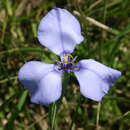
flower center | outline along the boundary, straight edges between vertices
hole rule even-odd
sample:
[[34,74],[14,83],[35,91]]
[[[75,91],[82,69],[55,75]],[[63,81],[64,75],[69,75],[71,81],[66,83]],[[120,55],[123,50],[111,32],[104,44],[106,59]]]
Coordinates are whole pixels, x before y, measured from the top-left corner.
[[67,72],[71,72],[79,70],[81,68],[76,64],[74,63],[77,57],[72,58],[74,57],[70,54],[64,54],[63,58],[62,59],[62,60],[57,62],[57,69],[58,71]]

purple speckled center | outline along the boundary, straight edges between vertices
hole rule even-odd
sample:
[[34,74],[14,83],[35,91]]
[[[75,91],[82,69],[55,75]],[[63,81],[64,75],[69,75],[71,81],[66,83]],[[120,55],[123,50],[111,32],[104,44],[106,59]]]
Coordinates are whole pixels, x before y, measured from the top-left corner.
[[61,60],[63,61],[58,61],[57,64],[57,69],[58,71],[67,72],[72,72],[80,70],[80,65],[74,63],[74,62],[76,58],[74,60],[73,57],[71,55],[68,54],[64,55],[63,59]]

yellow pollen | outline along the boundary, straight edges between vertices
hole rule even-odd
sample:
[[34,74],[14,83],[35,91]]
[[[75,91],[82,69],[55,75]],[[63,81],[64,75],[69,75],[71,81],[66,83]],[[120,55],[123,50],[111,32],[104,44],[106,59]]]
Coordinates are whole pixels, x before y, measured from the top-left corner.
[[64,59],[63,64],[67,64],[70,63],[69,58],[73,59],[73,56],[70,54],[64,54]]

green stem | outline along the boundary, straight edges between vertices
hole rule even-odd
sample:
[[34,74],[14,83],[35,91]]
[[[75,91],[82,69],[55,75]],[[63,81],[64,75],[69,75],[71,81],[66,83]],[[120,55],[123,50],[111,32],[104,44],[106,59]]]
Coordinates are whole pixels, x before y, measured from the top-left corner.
[[100,114],[101,102],[98,103],[97,111],[96,124],[96,130],[99,130],[99,119],[100,115],[99,117]]
[[55,130],[56,128],[56,117],[57,107],[56,103],[52,103],[54,104],[51,104],[50,109],[50,113],[49,111],[50,115],[49,113],[50,121],[50,130]]

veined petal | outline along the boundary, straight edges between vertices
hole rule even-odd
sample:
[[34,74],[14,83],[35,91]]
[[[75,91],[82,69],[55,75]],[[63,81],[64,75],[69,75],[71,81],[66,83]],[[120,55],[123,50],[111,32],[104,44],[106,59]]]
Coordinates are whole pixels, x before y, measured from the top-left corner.
[[77,19],[70,13],[66,10],[64,9],[57,8],[53,9],[44,17],[42,19],[39,26],[38,31],[38,38],[41,44],[45,46],[58,55],[62,55],[62,53],[69,53],[73,52],[75,45],[81,43],[79,42],[83,41],[83,37],[81,34],[80,24],[79,23]]
[[81,65],[81,68],[85,68],[90,70],[91,71],[92,71],[96,74],[101,78],[102,78],[102,80],[106,81],[110,86],[113,85],[114,82],[121,76],[121,72],[115,69],[113,69],[109,67],[107,67],[107,66],[96,61],[92,59],[87,59],[89,60],[82,60],[78,63]]
[[79,82],[80,86],[80,90],[81,92],[84,96],[96,101],[100,101],[104,95],[108,92],[109,89],[120,76],[121,74],[121,72],[119,71],[106,66],[94,60],[90,59],[86,60],[83,60],[79,62],[80,68],[80,70],[75,72],[75,74]]
[[51,71],[53,72],[50,72],[42,78],[40,82],[38,84],[39,89],[36,94],[35,92],[32,96],[31,100],[33,103],[42,104],[49,104],[56,101],[57,100],[58,100],[61,95],[62,87],[62,79],[61,74],[56,71]]
[[57,100],[58,100],[61,94],[61,73],[55,71],[54,67],[56,67],[52,64],[49,64],[36,61],[32,61],[28,62],[20,69],[18,77],[20,81],[25,87],[26,88],[30,91],[32,96],[31,97],[31,102],[38,104],[48,104],[53,102]]
[[105,92],[101,89],[104,88],[108,88],[108,84],[103,81],[101,81],[103,80],[94,73],[86,69],[81,69],[80,71],[76,71],[75,74],[79,82],[80,86],[80,90],[84,97],[85,96],[87,98],[89,98],[96,101],[100,101],[105,94]]

